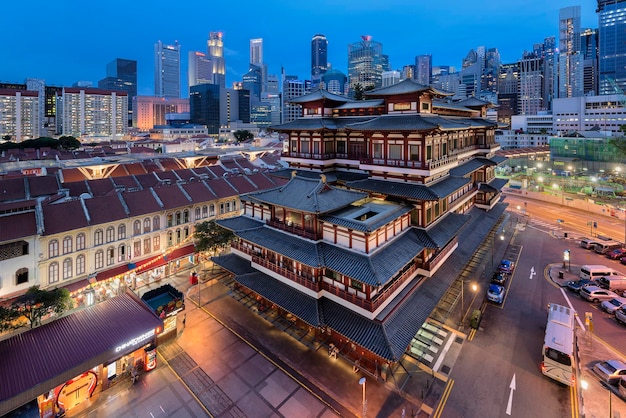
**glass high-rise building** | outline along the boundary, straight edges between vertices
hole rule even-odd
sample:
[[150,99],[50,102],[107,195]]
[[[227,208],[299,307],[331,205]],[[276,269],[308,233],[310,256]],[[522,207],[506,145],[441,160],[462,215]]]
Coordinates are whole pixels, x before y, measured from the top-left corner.
[[562,98],[573,97],[579,97],[583,95],[583,60],[581,52],[581,6],[572,6],[560,9],[559,16],[559,50],[556,75],[558,81],[556,85],[558,89],[558,97]]
[[366,35],[361,37],[361,41],[348,45],[348,70],[349,86],[350,92],[354,91],[354,87],[359,83],[365,90],[382,87],[382,75],[383,71],[389,70],[389,61],[388,56],[384,55],[382,43],[373,41],[371,36]]
[[180,76],[180,45],[176,41],[174,45],[164,45],[160,40],[154,45],[155,55],[155,96],[159,97],[174,98],[180,98],[181,87]]
[[598,26],[599,52],[599,94],[610,94],[616,92],[616,87],[620,90],[620,94],[626,91],[626,0],[598,0],[598,6],[597,10],[599,22]]
[[189,51],[188,56],[188,85],[189,87],[200,84],[209,84],[213,82],[212,69],[212,64],[211,60],[207,58],[206,54],[196,51]]
[[327,54],[328,42],[326,38],[323,34],[317,34],[312,38],[311,45],[311,78],[313,82],[319,82],[323,74],[325,74],[328,69]]
[[414,79],[420,84],[425,86],[429,86],[431,81],[432,73],[432,55],[428,54],[429,55],[420,55],[415,57],[415,64]]
[[212,63],[213,83],[225,89],[226,82],[225,73],[225,62],[223,48],[223,32],[210,32],[208,41],[207,42],[207,54]]
[[110,90],[118,90],[127,91],[129,100],[128,116],[129,126],[132,124],[132,114],[133,110],[132,105],[132,98],[137,95],[137,62],[138,61],[118,58],[106,64],[106,77],[98,82],[98,88]]

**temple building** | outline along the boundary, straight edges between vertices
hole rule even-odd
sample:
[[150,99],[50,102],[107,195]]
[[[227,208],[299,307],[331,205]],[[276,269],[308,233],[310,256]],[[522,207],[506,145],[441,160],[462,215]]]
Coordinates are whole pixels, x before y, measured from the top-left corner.
[[451,103],[448,93],[406,79],[400,83],[366,92],[364,100],[354,100],[320,90],[290,100],[302,107],[302,118],[271,128],[285,137],[282,159],[290,164],[284,175],[289,181],[275,188],[252,192],[241,196],[243,215],[217,221],[237,236],[230,253],[214,258],[215,262],[233,274],[233,289],[257,302],[258,313],[269,311],[288,319],[303,333],[329,347],[329,354],[341,355],[384,379],[388,378],[445,290],[456,277],[450,274],[433,277],[458,248],[460,233],[469,223],[496,207],[505,181],[495,178],[495,167],[505,159],[494,156],[499,147],[495,140],[496,123],[485,118],[489,103],[473,98]]

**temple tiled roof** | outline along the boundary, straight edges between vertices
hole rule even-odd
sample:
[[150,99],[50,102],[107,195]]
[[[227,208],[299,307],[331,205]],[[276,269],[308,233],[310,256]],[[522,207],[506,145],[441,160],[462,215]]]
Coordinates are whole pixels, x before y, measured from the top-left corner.
[[420,184],[393,182],[391,181],[372,179],[357,180],[345,183],[348,187],[369,192],[379,193],[415,200],[438,200],[439,196],[428,188],[427,186]]
[[372,99],[368,100],[361,100],[348,102],[342,105],[336,107],[333,109],[342,110],[368,108],[379,107],[384,106],[385,102],[384,99]]
[[337,126],[334,119],[330,117],[307,117],[305,118],[299,118],[289,122],[279,125],[272,125],[269,129],[276,131],[289,131],[293,130],[310,131],[318,131],[326,129],[331,130],[336,130]]
[[442,180],[435,183],[427,186],[429,190],[433,193],[440,199],[444,198],[450,195],[463,187],[471,182],[471,179],[467,178],[459,177],[448,176]]
[[239,233],[248,230],[256,229],[264,227],[265,222],[246,216],[239,216],[235,217],[221,219],[218,219],[214,222],[223,227],[236,233]]
[[347,97],[331,93],[325,90],[319,89],[315,91],[298,97],[285,100],[290,103],[299,104],[313,102],[322,100],[340,103],[353,102],[354,100]]
[[365,193],[340,189],[331,186],[322,179],[317,180],[294,176],[284,185],[280,187],[263,191],[255,192],[249,194],[241,197],[242,200],[270,204],[304,212],[315,213],[321,214],[333,211],[346,206],[360,199],[367,197]]
[[364,97],[372,97],[391,96],[416,93],[427,92],[435,96],[442,96],[442,97],[455,95],[452,93],[443,91],[430,86],[423,85],[410,78],[407,78],[398,83],[388,86],[364,92]]
[[268,249],[309,266],[317,266],[321,265],[321,259],[318,253],[318,245],[312,241],[308,240],[270,228],[264,227],[265,228],[243,230],[236,234],[242,239]]
[[411,211],[414,207],[406,205],[408,206],[399,206],[393,210],[388,211],[377,216],[370,221],[361,221],[338,214],[331,214],[319,217],[319,220],[336,225],[346,227],[353,230],[365,232],[371,232],[400,216]]
[[481,158],[474,158],[452,169],[449,172],[451,176],[456,176],[463,177],[477,170],[486,166],[491,166],[496,164],[492,161],[487,159]]
[[361,131],[421,131],[444,130],[461,130],[470,128],[469,118],[460,118],[446,117],[430,114],[389,114],[376,117],[364,122],[353,123],[346,126],[346,130]]
[[495,107],[491,102],[480,99],[473,96],[466,98],[457,102],[459,104],[466,107],[480,107],[484,106],[491,107]]

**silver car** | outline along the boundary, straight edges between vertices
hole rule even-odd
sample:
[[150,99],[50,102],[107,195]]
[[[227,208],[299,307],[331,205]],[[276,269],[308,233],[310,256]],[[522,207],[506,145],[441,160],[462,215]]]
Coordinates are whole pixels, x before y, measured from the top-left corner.
[[617,310],[626,305],[626,298],[624,297],[619,297],[604,301],[600,304],[600,308],[610,314],[615,314]]
[[610,385],[614,385],[620,380],[622,376],[626,376],[626,363],[620,360],[613,359],[596,363],[593,367],[593,372],[597,374],[602,381]]
[[611,300],[620,296],[614,292],[609,290],[603,289],[597,286],[587,286],[580,289],[579,294],[585,299],[594,303],[602,301]]

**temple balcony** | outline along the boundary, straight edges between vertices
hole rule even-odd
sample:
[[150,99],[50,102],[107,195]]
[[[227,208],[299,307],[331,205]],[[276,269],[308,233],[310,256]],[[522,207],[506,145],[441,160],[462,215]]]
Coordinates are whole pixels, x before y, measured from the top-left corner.
[[268,226],[308,239],[314,240],[318,239],[314,232],[303,229],[302,226],[294,224],[288,225],[290,224],[274,219],[267,219],[266,222]]

